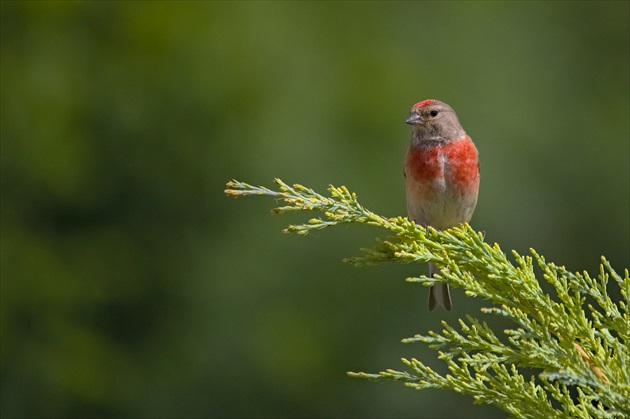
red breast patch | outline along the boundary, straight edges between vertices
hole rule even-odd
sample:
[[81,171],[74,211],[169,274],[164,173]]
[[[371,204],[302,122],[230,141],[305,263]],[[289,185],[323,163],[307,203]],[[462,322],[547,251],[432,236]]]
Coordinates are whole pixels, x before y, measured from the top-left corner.
[[464,139],[451,142],[443,146],[429,147],[411,147],[408,151],[406,159],[407,176],[418,182],[430,185],[435,181],[447,177],[446,181],[462,189],[469,188],[479,182],[478,153],[470,138],[466,136]]

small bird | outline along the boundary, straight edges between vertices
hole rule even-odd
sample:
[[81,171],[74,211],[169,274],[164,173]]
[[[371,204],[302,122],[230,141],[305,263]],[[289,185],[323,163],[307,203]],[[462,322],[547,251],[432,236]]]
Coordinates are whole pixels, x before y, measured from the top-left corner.
[[[478,153],[474,144],[462,127],[453,109],[445,103],[437,100],[429,99],[415,104],[405,122],[412,126],[412,137],[405,158],[404,169],[408,217],[417,224],[442,230],[457,226],[470,221],[477,203],[479,184],[479,172]],[[451,310],[452,305],[448,283],[430,287],[428,307],[432,312],[439,303],[447,310]],[[436,267],[429,262],[429,272],[432,277],[436,273]]]

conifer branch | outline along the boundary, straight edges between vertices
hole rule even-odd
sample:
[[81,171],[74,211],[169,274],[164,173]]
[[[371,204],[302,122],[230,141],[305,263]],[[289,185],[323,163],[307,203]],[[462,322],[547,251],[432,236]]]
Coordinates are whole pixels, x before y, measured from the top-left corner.
[[[343,187],[329,186],[329,197],[298,184],[290,186],[276,178],[277,191],[233,180],[227,184],[226,194],[230,196],[266,195],[284,203],[273,212],[313,211],[321,214],[303,224],[288,226],[284,231],[305,235],[312,231],[346,223],[360,223],[383,228],[391,234],[385,239],[378,239],[375,246],[363,249],[360,256],[344,259],[349,263],[359,266],[391,262],[414,263],[432,262],[441,269],[439,276],[407,278],[407,281],[428,286],[444,282],[464,290],[468,296],[486,299],[493,305],[482,310],[482,314],[502,317],[511,321],[514,326],[499,333],[475,317],[468,316],[455,327],[443,322],[443,330],[407,338],[402,342],[428,344],[447,365],[451,374],[441,375],[417,359],[403,360],[409,371],[386,370],[377,374],[352,373],[348,375],[377,381],[394,380],[416,389],[441,388],[472,396],[476,404],[492,404],[516,417],[531,418],[598,417],[605,418],[630,417],[630,277],[627,268],[621,277],[603,257],[599,275],[592,278],[587,272],[575,273],[547,261],[531,248],[531,256],[523,256],[513,252],[514,264],[498,245],[485,243],[483,234],[475,231],[467,224],[444,231],[419,226],[403,217],[385,218],[360,206],[356,195]],[[552,285],[554,296],[543,293],[533,263],[542,270],[542,280]],[[608,292],[611,285],[619,288],[622,299],[619,303],[612,300]],[[522,371],[525,367],[538,372],[526,379]],[[588,296],[594,304],[585,304]]]

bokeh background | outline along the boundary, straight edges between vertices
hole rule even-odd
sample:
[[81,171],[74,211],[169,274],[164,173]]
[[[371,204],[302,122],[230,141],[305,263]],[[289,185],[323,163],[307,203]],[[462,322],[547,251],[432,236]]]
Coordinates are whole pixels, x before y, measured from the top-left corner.
[[308,215],[273,216],[274,200],[260,198],[228,199],[222,191],[230,178],[271,186],[274,176],[323,190],[330,183],[350,187],[367,207],[386,216],[405,215],[401,162],[410,132],[404,121],[413,102],[436,97],[452,105],[480,151],[482,176],[479,204],[471,224],[507,250],[526,252],[531,246],[556,264],[597,273],[600,256],[605,254],[619,271],[629,266],[629,110],[629,2],[23,2],[1,1],[1,415],[7,417],[505,417],[493,407],[473,406],[471,398],[437,391],[416,392],[395,383],[376,384],[346,377],[347,370],[372,372],[403,367],[399,357],[418,357],[443,372],[435,353],[420,345],[402,345],[400,339],[437,328],[442,319],[452,322],[484,305],[454,291],[454,311],[427,313],[425,288],[405,283],[404,278],[425,272],[425,266],[395,265],[356,269],[341,262],[383,232],[353,225],[302,238],[280,233],[285,225],[307,219]]

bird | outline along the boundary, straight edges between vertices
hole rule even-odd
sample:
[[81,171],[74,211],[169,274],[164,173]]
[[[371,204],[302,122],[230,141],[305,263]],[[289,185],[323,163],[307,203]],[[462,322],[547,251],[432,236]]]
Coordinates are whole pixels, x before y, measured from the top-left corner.
[[[405,122],[411,126],[411,139],[405,155],[404,170],[407,210],[409,219],[422,226],[430,226],[440,231],[470,222],[477,203],[480,178],[478,152],[472,140],[462,127],[454,110],[447,104],[439,100],[427,99],[414,104]],[[428,307],[431,312],[440,304],[447,310],[451,310],[452,302],[448,284],[436,284],[429,289]],[[433,278],[438,268],[429,261],[429,273]]]

